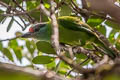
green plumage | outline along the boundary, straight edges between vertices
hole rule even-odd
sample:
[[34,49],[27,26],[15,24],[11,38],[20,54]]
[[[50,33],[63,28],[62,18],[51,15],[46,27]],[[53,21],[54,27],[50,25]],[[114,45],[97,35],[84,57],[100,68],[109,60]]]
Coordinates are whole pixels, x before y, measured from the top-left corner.
[[[72,45],[81,45],[85,43],[87,41],[94,40],[95,38],[95,37],[92,33],[91,35],[91,31],[87,30],[87,28],[84,28],[86,27],[82,25],[82,26],[78,23],[81,23],[79,22],[84,23],[80,21],[81,20],[75,17],[63,16],[65,17],[62,17],[58,18],[59,28],[59,33],[60,37],[59,35],[60,41],[62,43],[64,43]],[[51,27],[51,23],[50,21],[44,26],[46,27],[42,27],[39,31],[39,32],[36,36],[36,38],[39,38],[39,40],[46,41],[50,42],[52,33]],[[80,27],[75,27],[78,26]]]
[[[86,24],[81,21],[80,20],[80,19],[76,17],[64,16],[65,17],[60,17],[56,20],[58,20],[59,28],[59,39],[60,43],[63,43],[71,45],[79,45],[84,46],[86,42],[93,42],[99,45],[105,49],[109,56],[114,57],[114,53],[104,46],[100,40],[99,42],[99,40],[96,36],[91,30],[91,27],[90,26]],[[36,32],[35,36],[34,37],[42,41],[44,41],[51,42],[52,28],[51,30],[52,25],[51,27],[51,21],[47,22],[43,27],[40,27],[42,25],[39,25],[40,29],[38,30],[40,31]]]

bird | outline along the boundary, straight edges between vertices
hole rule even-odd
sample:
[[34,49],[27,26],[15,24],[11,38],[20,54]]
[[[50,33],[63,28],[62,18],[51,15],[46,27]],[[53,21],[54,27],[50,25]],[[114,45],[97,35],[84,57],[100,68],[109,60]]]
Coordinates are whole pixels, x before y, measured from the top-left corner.
[[[59,27],[59,42],[62,43],[69,45],[76,46],[84,46],[87,42],[91,42],[91,43],[93,42],[102,47],[107,51],[108,55],[112,57],[113,59],[115,56],[114,52],[110,50],[106,47],[104,45],[98,38],[94,33],[92,30],[92,28],[88,25],[80,20],[78,17],[68,16],[61,16],[63,17],[58,17],[57,19]],[[23,37],[26,38],[33,38],[37,39],[41,41],[45,41],[49,43],[51,42],[52,28],[51,21],[47,21],[49,22],[35,24],[34,26],[30,27],[28,33],[24,34]]]

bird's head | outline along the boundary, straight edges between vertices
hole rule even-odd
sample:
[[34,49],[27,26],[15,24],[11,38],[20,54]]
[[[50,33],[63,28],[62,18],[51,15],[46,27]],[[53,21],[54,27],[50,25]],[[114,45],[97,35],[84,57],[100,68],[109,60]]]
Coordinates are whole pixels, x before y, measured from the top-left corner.
[[23,38],[32,38],[33,37],[34,38],[40,31],[44,26],[45,28],[46,23],[40,23],[36,24],[31,27],[30,27],[28,32],[22,35]]

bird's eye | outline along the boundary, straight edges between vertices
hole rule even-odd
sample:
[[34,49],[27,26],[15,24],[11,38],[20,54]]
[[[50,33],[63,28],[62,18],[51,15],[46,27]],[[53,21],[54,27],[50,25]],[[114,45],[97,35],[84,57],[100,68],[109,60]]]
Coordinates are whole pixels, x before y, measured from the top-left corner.
[[29,28],[29,32],[34,32],[34,30],[31,26],[31,28]]

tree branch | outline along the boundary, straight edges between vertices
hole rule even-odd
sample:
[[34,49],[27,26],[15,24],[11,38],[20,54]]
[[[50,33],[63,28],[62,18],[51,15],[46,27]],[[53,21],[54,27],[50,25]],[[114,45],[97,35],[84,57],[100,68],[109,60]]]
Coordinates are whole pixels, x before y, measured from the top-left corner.
[[[10,79],[15,80],[19,77],[17,76],[19,76],[26,80],[70,80],[65,78],[66,77],[56,75],[56,73],[52,71],[40,70],[35,70],[31,68],[27,67],[22,67],[11,64],[4,63],[0,63],[0,78],[4,79],[5,77],[5,80],[6,80],[6,76],[8,78],[8,80]],[[11,78],[14,77],[13,79]],[[3,76],[4,74],[5,76]]]

